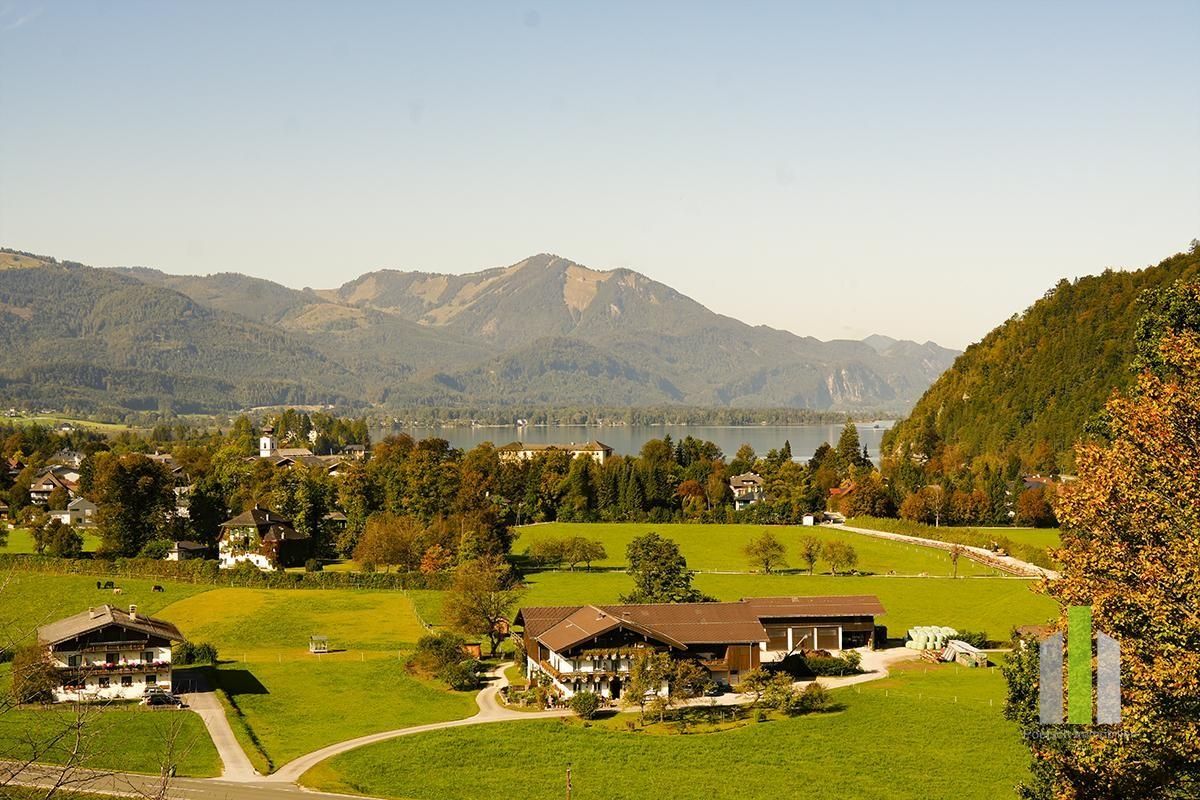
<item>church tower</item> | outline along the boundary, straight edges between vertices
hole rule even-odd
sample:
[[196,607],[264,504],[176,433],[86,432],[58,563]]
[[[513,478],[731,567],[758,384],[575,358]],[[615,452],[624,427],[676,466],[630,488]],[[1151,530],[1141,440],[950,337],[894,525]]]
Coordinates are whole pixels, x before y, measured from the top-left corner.
[[260,450],[260,458],[268,458],[273,456],[277,450],[273,427],[269,426],[263,429],[259,444]]

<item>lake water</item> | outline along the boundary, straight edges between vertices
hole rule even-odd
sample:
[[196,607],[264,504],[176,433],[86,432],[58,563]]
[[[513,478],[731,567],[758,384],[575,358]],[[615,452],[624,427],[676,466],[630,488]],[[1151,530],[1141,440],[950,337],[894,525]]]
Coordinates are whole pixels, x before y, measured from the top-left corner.
[[[487,441],[499,446],[515,441],[535,444],[583,442],[595,439],[613,448],[616,454],[636,455],[647,440],[661,438],[668,433],[675,442],[689,435],[716,443],[729,460],[742,444],[750,444],[760,457],[789,440],[794,457],[806,460],[812,457],[818,447],[825,442],[835,445],[842,429],[840,425],[774,426],[694,426],[672,425],[599,426],[455,427],[439,428],[401,427],[371,431],[372,441],[378,441],[390,433],[404,432],[416,438],[439,437],[448,440],[452,446],[465,450]],[[872,460],[877,462],[880,443],[884,432],[894,424],[891,420],[857,423],[860,439],[868,448]]]

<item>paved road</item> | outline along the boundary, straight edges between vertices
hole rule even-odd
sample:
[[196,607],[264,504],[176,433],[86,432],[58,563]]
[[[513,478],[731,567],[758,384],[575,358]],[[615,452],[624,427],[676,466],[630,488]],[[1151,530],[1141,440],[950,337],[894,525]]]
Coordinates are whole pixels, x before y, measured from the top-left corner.
[[[1055,580],[1060,577],[1059,573],[1009,556],[999,556],[984,548],[960,545],[968,557],[985,564],[995,566],[1021,576]],[[915,544],[949,551],[955,544],[913,536],[880,531],[841,524],[837,524],[829,527],[870,536]]]
[[204,723],[221,759],[223,767],[221,779],[234,782],[244,782],[257,780],[262,777],[253,767],[245,752],[237,740],[231,727],[222,704],[211,687],[201,683],[195,692],[182,695],[188,706],[200,716]]

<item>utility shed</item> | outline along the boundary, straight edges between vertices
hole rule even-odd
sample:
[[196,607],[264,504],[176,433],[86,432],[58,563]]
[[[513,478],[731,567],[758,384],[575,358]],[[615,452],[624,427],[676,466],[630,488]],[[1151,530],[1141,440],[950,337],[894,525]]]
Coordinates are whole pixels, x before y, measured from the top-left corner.
[[309,643],[309,652],[314,654],[329,653],[329,646],[328,637],[323,635],[311,635]]

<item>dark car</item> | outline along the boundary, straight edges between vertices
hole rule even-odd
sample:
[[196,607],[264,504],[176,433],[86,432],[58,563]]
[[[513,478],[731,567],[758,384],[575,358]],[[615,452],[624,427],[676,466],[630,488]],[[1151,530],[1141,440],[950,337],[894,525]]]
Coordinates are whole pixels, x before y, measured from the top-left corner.
[[150,707],[183,707],[182,701],[176,696],[167,692],[154,692],[146,695],[144,699],[144,704]]

